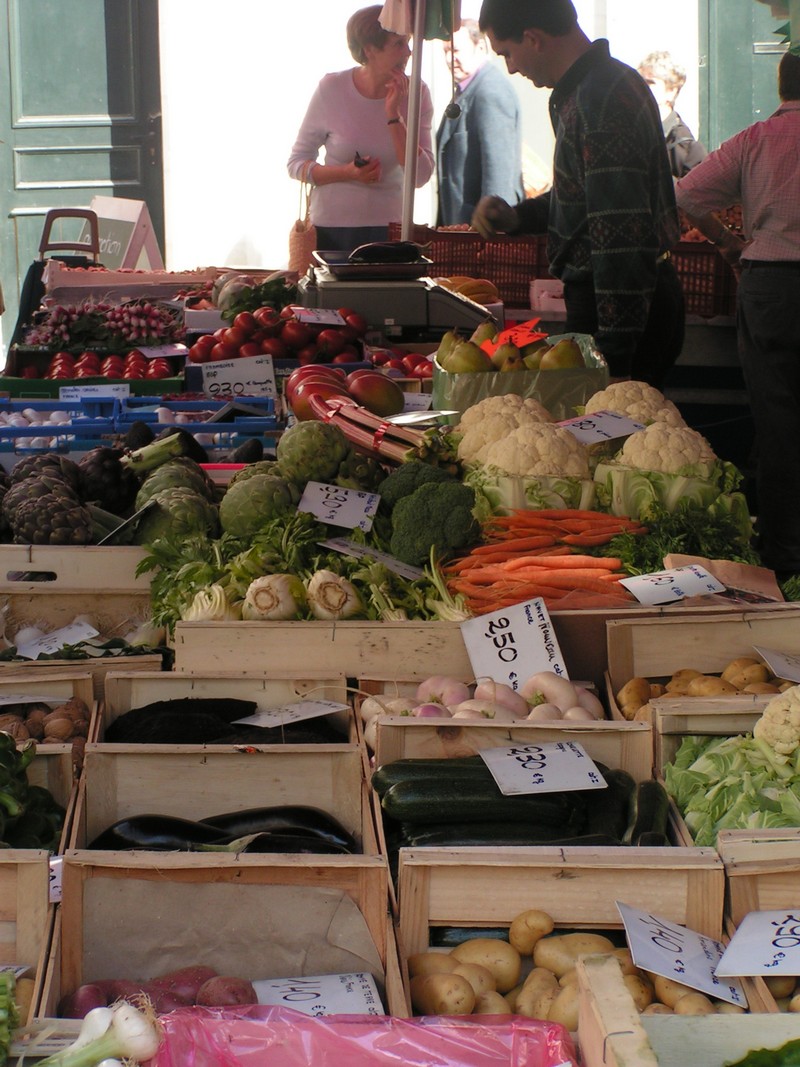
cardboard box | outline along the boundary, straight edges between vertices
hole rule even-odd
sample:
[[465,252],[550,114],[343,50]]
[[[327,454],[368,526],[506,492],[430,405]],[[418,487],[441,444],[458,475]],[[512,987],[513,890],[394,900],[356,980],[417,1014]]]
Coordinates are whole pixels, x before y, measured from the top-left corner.
[[55,1017],[61,995],[94,978],[146,979],[186,964],[205,963],[222,973],[252,979],[370,970],[383,988],[388,1014],[406,1014],[392,926],[388,914],[388,873],[385,860],[375,856],[336,857],[338,864],[318,856],[230,856],[166,853],[159,854],[70,851],[63,864],[63,892],[38,1013]]
[[35,984],[30,1016],[35,1015],[40,997],[52,930],[53,908],[49,901],[50,871],[49,854],[42,850],[5,850],[0,851],[0,969],[9,968],[19,969],[17,975],[33,978]]
[[672,1016],[639,1014],[623,981],[619,966],[613,958],[599,955],[585,958],[577,964],[580,988],[578,1040],[584,1067],[683,1067],[687,1064],[717,1067],[739,1060],[750,1050],[762,1047],[778,1047],[786,1041],[800,1037],[800,1019],[796,1016],[763,1016],[763,1009],[749,984],[744,982],[751,1013],[742,1015]]

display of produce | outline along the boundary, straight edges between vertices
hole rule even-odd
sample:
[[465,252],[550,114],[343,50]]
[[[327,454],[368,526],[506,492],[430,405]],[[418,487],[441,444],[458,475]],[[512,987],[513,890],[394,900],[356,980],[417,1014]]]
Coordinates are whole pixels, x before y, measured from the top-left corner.
[[31,738],[18,741],[7,731],[0,731],[0,848],[35,848],[56,851],[66,812],[45,787],[29,784],[27,769],[36,755],[37,742]]

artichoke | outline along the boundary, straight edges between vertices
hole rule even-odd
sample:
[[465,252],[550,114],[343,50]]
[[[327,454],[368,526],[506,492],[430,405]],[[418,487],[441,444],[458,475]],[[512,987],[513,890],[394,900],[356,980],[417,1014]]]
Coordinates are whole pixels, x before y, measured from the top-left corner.
[[236,471],[228,483],[228,489],[233,485],[243,480],[247,480],[255,475],[269,474],[278,477],[282,477],[282,472],[277,460],[271,459],[263,459],[247,465]]
[[166,489],[178,487],[188,488],[212,502],[214,498],[214,487],[209,477],[198,463],[186,456],[181,456],[168,460],[147,476],[136,494],[135,505],[137,510],[156,494]]
[[296,423],[285,431],[278,440],[276,452],[278,462],[285,478],[303,485],[309,481],[329,483],[335,478],[341,464],[349,452],[349,444],[341,430],[330,424],[317,421],[302,421]]
[[217,507],[202,495],[185,486],[174,486],[157,493],[149,500],[150,506],[138,520],[136,538],[139,544],[150,544],[160,539],[179,540],[187,536],[201,534],[212,538],[218,536],[219,520]]
[[[44,473],[37,476],[31,476],[14,484],[6,491],[2,501],[2,512],[5,519],[11,526],[17,540],[15,526],[17,512],[21,505],[29,501],[50,498],[61,500],[64,506],[73,506],[81,503],[77,493],[66,481],[55,475]],[[26,543],[49,543],[48,541],[40,542],[31,541]]]
[[76,498],[51,492],[29,498],[21,502],[15,510],[12,523],[14,543],[50,545],[85,545],[93,543],[93,526],[91,514]]
[[89,450],[78,462],[80,474],[80,495],[82,500],[95,502],[101,507],[116,515],[125,516],[129,514],[135,502],[140,483],[137,477],[119,461],[124,453],[122,449],[100,446]]
[[374,457],[361,453],[351,448],[340,465],[335,478],[335,484],[344,488],[372,492],[376,491],[378,486],[386,478],[386,471]]
[[43,474],[59,477],[70,485],[78,493],[80,488],[80,471],[77,463],[66,456],[56,453],[39,453],[22,458],[13,468],[10,477],[12,484]]
[[295,512],[297,488],[282,478],[266,474],[260,474],[230,484],[220,504],[219,513],[223,531],[236,537],[245,538],[253,537],[264,525],[279,517]]

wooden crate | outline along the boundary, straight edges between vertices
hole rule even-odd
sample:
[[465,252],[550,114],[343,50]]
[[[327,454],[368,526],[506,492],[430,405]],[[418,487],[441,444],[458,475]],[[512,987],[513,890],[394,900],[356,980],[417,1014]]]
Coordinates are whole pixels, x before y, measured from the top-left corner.
[[40,996],[52,931],[53,907],[49,901],[50,870],[48,852],[41,850],[20,850],[0,849],[0,969],[13,968],[36,982],[30,1015],[34,1015]]
[[800,827],[758,831],[720,831],[717,848],[725,868],[727,885],[727,910],[732,922],[737,926],[749,912],[800,908]]
[[[378,855],[369,793],[364,777],[360,748],[346,744],[309,746],[275,746],[258,750],[235,751],[229,746],[158,746],[94,745],[87,748],[84,771],[79,788],[69,847],[83,849],[105,829],[122,818],[148,813],[198,820],[225,812],[277,805],[304,805],[319,808],[336,818],[357,839],[366,855]],[[334,862],[348,857],[333,856]]]
[[[158,700],[189,698],[231,698],[255,701],[260,709],[272,708],[303,699],[326,700],[350,704],[345,675],[331,673],[319,674],[307,670],[299,677],[282,672],[239,674],[186,674],[179,672],[141,672],[113,671],[106,676],[105,697],[98,734],[93,740],[102,741],[108,726],[124,713]],[[334,712],[324,718],[341,732],[343,742],[359,743],[360,737],[351,708],[346,711]]]
[[[98,728],[99,716],[99,706],[94,695],[94,680],[91,673],[66,669],[47,671],[31,665],[27,671],[7,678],[0,671],[0,696],[4,703],[39,700],[54,707],[75,696],[85,702],[90,712],[87,736],[92,737]],[[56,742],[42,740],[37,742],[37,756],[32,766],[36,764],[41,755],[60,753],[69,756],[68,766],[72,768],[72,741]],[[75,767],[79,770],[80,760],[76,754]]]
[[748,984],[744,983],[751,1009],[750,1014],[694,1016],[639,1015],[624,984],[618,962],[609,956],[585,957],[577,964],[580,987],[578,1042],[584,1067],[685,1067],[689,1063],[701,1067],[722,1067],[741,1058],[751,1049],[762,1047],[778,1047],[786,1041],[800,1037],[800,1017],[764,1015]]
[[[62,854],[68,845],[76,810],[78,789],[71,749],[68,745],[40,746],[26,770],[28,784],[46,788],[57,802],[65,811],[65,817],[58,844],[57,853]],[[0,850],[0,858],[4,854]]]
[[[676,669],[693,668],[704,673],[720,673],[729,662],[737,657],[754,655],[753,645],[790,653],[800,648],[800,610],[789,603],[750,612],[715,614],[692,618],[667,618],[639,620],[609,620],[606,627],[608,669],[606,679],[607,695],[612,717],[623,718],[613,696],[632,677],[645,677],[654,681],[668,679]],[[764,698],[730,695],[731,708],[764,706]],[[685,698],[698,706],[708,703],[708,698]],[[650,705],[656,708],[664,698],[659,698]]]
[[[765,703],[747,703],[741,706],[736,697],[723,698],[712,701],[694,698],[667,701],[659,700],[652,702],[653,721],[654,763],[658,773],[662,773],[667,763],[673,760],[683,738],[688,735],[709,736],[733,736],[752,732]],[[729,707],[719,704],[728,698],[737,706]]]
[[345,862],[331,864],[329,856],[241,856],[234,862],[229,856],[165,853],[156,857],[142,853],[107,853],[71,851],[63,862],[63,892],[39,1010],[41,1016],[56,1016],[60,995],[87,981],[106,977],[144,979],[190,963],[205,963],[224,973],[251,979],[370,970],[385,988],[384,1004],[390,1014],[407,1015],[388,905],[388,872],[384,859],[373,856],[334,857]]

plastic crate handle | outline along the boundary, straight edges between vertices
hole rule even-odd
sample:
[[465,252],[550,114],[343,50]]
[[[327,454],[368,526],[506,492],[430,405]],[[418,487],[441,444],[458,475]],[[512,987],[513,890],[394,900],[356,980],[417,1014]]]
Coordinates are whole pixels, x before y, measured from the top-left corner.
[[[82,208],[59,208],[47,210],[42,235],[39,246],[39,259],[44,259],[45,252],[56,250],[72,250],[85,253],[90,251],[96,264],[99,254],[99,235],[98,216],[93,210]],[[89,222],[90,232],[90,241],[88,245],[80,242],[50,242],[50,235],[54,222],[61,218],[83,218]]]

